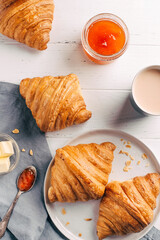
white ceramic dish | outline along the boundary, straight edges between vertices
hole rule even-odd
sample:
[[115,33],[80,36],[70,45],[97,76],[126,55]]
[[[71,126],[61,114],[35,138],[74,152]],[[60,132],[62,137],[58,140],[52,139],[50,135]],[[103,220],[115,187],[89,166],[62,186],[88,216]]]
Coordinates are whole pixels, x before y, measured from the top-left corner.
[[[68,142],[69,145],[76,145],[82,143],[89,143],[93,142],[98,143],[109,141],[113,142],[117,147],[115,151],[115,155],[113,163],[112,171],[109,178],[109,182],[113,180],[125,181],[126,180],[136,176],[144,175],[150,172],[160,172],[160,166],[156,158],[149,148],[140,141],[134,137],[126,133],[120,131],[110,130],[96,130],[94,131],[88,132]],[[96,224],[98,216],[99,201],[78,202],[74,203],[49,203],[47,196],[47,192],[49,184],[50,169],[53,163],[53,159],[48,167],[44,183],[44,195],[45,205],[49,215],[52,221],[63,235],[71,240],[97,240],[96,231]],[[124,236],[112,237],[108,237],[107,240],[115,239],[116,240],[138,240],[147,233],[154,224],[160,210],[160,196],[157,199],[157,206],[154,212],[154,218],[152,223],[142,231],[138,233],[134,233]],[[123,169],[125,165],[125,161],[130,159],[129,157],[123,154],[119,154],[120,150],[126,151],[133,156],[135,160],[132,161],[131,165],[132,169],[127,172],[124,172]],[[123,141],[119,140],[122,139],[131,142],[131,148],[126,148]],[[144,153],[149,157],[146,160],[142,159],[142,154]],[[84,218],[92,218],[92,221],[85,221]],[[63,207],[66,211],[66,215],[62,214]],[[141,161],[140,165],[137,165],[137,161]],[[82,233],[81,237],[77,236]],[[69,222],[68,226],[65,224]],[[147,163],[150,165],[147,167]]]

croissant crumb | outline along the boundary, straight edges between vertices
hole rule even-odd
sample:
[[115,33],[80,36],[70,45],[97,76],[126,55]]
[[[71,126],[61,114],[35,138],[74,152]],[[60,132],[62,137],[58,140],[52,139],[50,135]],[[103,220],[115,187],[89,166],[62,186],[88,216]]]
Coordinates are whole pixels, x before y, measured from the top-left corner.
[[62,214],[65,215],[66,213],[66,211],[63,207],[62,209]]
[[83,220],[88,221],[92,221],[92,218],[86,218]]
[[14,129],[12,132],[12,133],[17,134],[20,132],[19,129]]
[[29,152],[30,156],[33,156],[33,150],[31,148]]

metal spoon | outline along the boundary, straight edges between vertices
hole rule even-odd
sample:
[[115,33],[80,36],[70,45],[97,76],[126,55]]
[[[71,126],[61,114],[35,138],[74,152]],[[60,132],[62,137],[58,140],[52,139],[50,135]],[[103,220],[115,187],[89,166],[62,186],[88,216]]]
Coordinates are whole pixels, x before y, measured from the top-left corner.
[[[17,201],[21,195],[21,194],[26,192],[32,189],[32,187],[33,187],[37,177],[37,172],[35,167],[33,166],[29,166],[20,173],[17,179],[17,185],[18,191],[12,203],[7,212],[0,223],[0,239],[4,236],[7,226],[13,210],[17,202]],[[35,177],[33,182],[31,186],[28,190],[24,191],[21,191],[18,187],[18,182],[19,178],[23,172],[24,171],[28,169],[31,169],[33,172]]]

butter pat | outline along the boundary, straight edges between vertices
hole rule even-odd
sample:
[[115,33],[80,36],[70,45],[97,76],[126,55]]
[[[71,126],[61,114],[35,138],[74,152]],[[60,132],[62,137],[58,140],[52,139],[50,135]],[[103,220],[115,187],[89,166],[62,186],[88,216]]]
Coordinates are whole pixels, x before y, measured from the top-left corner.
[[14,153],[13,146],[11,141],[1,141],[0,144],[0,158],[4,158],[12,156]]
[[7,172],[9,169],[10,165],[10,161],[9,157],[5,157],[7,158],[0,158],[0,172]]

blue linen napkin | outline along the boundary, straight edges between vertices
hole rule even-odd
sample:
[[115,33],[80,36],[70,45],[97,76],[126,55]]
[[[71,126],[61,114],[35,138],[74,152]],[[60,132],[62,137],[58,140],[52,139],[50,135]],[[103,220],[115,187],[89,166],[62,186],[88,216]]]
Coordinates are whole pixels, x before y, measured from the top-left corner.
[[[19,93],[19,86],[14,84],[8,83],[0,82],[0,133],[7,133],[13,137],[17,142],[20,148],[20,149],[25,148],[26,152],[21,152],[20,161],[17,167],[9,174],[0,176],[0,218],[3,217],[15,196],[17,191],[16,184],[17,175],[26,167],[34,164],[38,171],[38,177],[34,188],[29,192],[22,195],[17,203],[11,218],[5,235],[2,239],[9,240],[66,240],[66,238],[58,231],[49,218],[47,218],[47,213],[44,206],[43,197],[43,183],[46,170],[49,163],[52,157],[51,156],[45,136],[38,128],[35,121],[32,116],[30,111],[26,106],[25,102],[21,97]],[[160,232],[154,227],[140,240],[160,240]],[[12,132],[16,128],[20,129],[20,134],[13,134]],[[28,155],[31,148],[33,151],[33,156]]]

